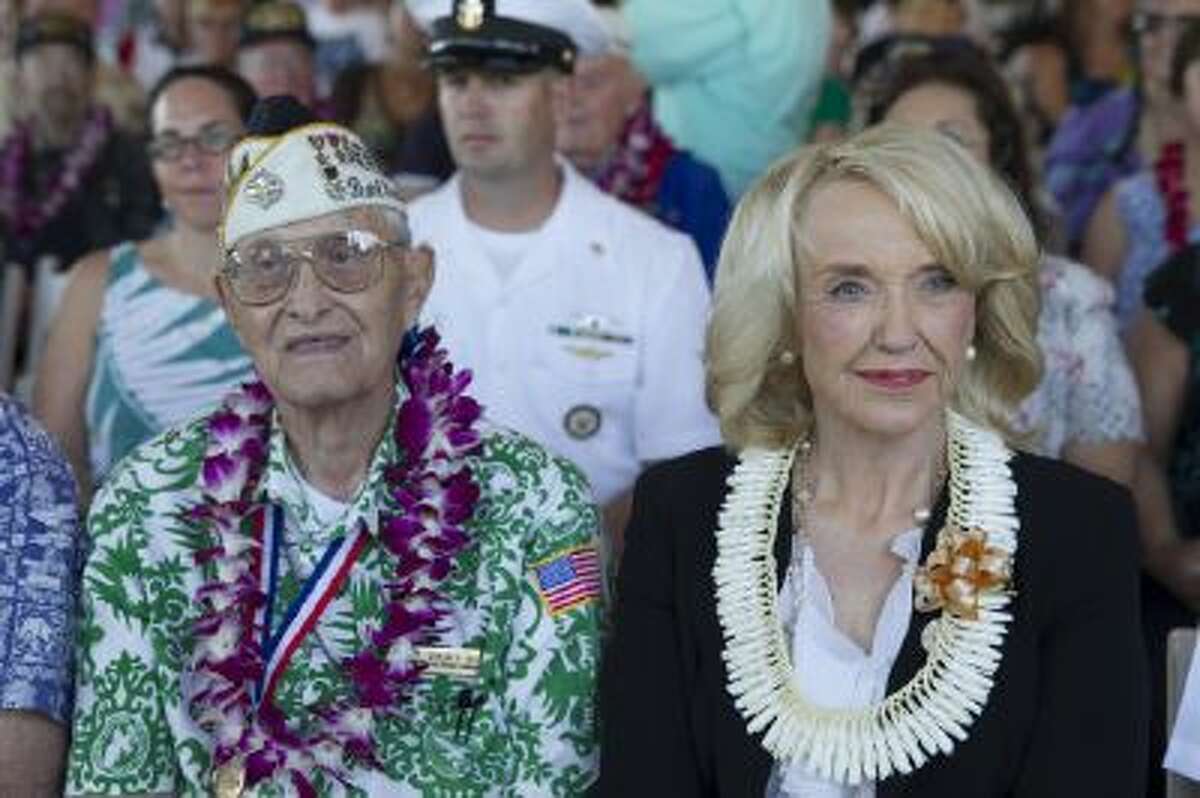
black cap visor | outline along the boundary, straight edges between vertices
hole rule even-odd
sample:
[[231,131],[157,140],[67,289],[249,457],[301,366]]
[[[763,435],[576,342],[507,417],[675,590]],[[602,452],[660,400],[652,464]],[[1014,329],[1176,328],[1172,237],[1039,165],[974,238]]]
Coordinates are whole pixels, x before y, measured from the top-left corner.
[[428,63],[434,70],[447,71],[462,69],[520,73],[534,72],[546,67],[552,67],[568,73],[573,71],[576,49],[570,38],[555,30],[532,24],[500,17],[491,17],[477,30],[465,31],[447,17],[435,22],[433,38],[429,47]]

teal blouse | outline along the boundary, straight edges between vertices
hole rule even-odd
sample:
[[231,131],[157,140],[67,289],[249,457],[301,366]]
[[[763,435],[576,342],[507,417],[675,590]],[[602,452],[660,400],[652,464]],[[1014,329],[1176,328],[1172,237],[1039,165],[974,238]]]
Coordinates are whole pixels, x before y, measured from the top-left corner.
[[189,419],[216,404],[232,389],[251,376],[251,363],[219,305],[210,299],[188,294],[167,286],[145,268],[136,245],[127,242],[114,248],[97,333],[94,365],[86,403],[90,464],[96,485],[126,453],[168,427]]
[[655,116],[678,145],[718,168],[730,197],[738,197],[769,164],[806,140],[810,114],[821,84],[832,23],[829,3],[809,0],[693,0],[669,3],[662,0],[626,0],[622,8],[632,30],[634,62],[653,85]]

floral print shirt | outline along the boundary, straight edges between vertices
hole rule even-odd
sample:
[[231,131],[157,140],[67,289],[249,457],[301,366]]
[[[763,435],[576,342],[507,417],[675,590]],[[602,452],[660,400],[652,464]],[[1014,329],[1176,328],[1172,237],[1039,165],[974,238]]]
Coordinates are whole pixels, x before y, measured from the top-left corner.
[[[482,661],[469,706],[463,706],[464,684],[448,676],[425,673],[399,716],[374,727],[382,770],[354,768],[348,794],[356,796],[550,796],[582,794],[595,775],[597,752],[593,701],[601,611],[598,597],[564,609],[548,605],[537,577],[544,564],[595,546],[599,519],[585,480],[576,469],[521,436],[489,427],[471,465],[483,495],[467,528],[474,540],[441,588],[458,608],[434,644],[480,649]],[[171,793],[207,797],[212,789],[211,739],[195,724],[182,697],[191,653],[191,627],[198,613],[192,597],[202,577],[192,554],[206,543],[179,516],[200,497],[196,485],[207,437],[203,420],[177,427],[131,453],[97,496],[89,521],[95,549],[85,571],[81,657],[75,727],[68,771],[67,794]],[[293,724],[312,723],[308,707],[350,689],[339,663],[363,647],[363,633],[378,621],[384,606],[383,583],[391,571],[382,547],[372,543],[283,674],[274,699]],[[284,562],[278,605],[287,606],[327,545],[362,518],[373,528],[380,503],[390,501],[380,475],[394,442],[390,431],[378,447],[366,481],[333,529],[323,527],[289,459],[283,433],[274,425],[263,492],[285,511]],[[247,793],[253,796],[286,795],[281,785],[262,784]],[[320,794],[342,794],[336,784],[318,781]]]
[[77,599],[80,544],[77,520],[75,480],[65,460],[47,434],[16,401],[0,394],[0,710],[36,711],[60,722],[69,722],[72,687],[71,669]]
[[1118,335],[1113,310],[1113,291],[1109,284],[1078,263],[1056,256],[1044,257],[1039,276],[1042,294],[1037,337],[1043,356],[1043,378],[1035,390],[1021,405],[1014,421],[1019,430],[1035,434],[1034,451],[1045,456],[1058,457],[1069,442],[1094,443],[1143,439],[1141,408],[1137,386]]

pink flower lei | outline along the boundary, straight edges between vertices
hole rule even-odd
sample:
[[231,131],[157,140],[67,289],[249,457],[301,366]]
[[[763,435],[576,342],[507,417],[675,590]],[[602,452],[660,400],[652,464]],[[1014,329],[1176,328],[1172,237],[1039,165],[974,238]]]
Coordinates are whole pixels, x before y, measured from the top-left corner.
[[112,129],[112,118],[108,110],[102,106],[96,106],[90,112],[75,146],[64,156],[57,174],[40,198],[31,197],[25,184],[33,149],[31,133],[27,125],[18,125],[0,152],[0,213],[7,222],[11,234],[18,237],[27,237],[35,234],[58,214],[69,200],[83,185],[83,180],[96,161],[108,140]]
[[367,635],[370,644],[341,664],[353,688],[352,697],[312,708],[318,728],[300,732],[267,695],[256,707],[252,691],[265,671],[261,624],[255,612],[268,601],[255,575],[263,556],[262,538],[253,532],[252,517],[270,508],[255,497],[268,457],[272,396],[261,382],[250,383],[231,395],[208,420],[208,444],[202,468],[203,501],[187,513],[216,539],[214,546],[196,553],[196,563],[213,565],[216,577],[198,588],[194,599],[203,612],[197,620],[188,707],[199,726],[214,736],[213,769],[238,760],[244,768],[246,788],[284,776],[302,797],[317,795],[311,777],[318,770],[346,784],[348,764],[378,767],[372,731],[375,722],[393,714],[406,699],[424,667],[411,661],[412,647],[431,635],[448,612],[448,602],[436,588],[453,570],[454,559],[471,541],[463,526],[471,517],[481,492],[464,457],[478,449],[481,439],[475,426],[481,406],[463,392],[472,378],[468,371],[455,372],[432,329],[424,331],[413,354],[400,362],[409,395],[397,413],[394,436],[399,454],[384,470],[390,501],[380,516],[378,536],[394,566],[382,622]]
[[1165,209],[1163,234],[1171,252],[1177,252],[1187,245],[1189,214],[1189,193],[1186,186],[1186,173],[1185,169],[1186,149],[1183,142],[1177,140],[1164,143],[1154,164],[1156,184],[1163,201]]

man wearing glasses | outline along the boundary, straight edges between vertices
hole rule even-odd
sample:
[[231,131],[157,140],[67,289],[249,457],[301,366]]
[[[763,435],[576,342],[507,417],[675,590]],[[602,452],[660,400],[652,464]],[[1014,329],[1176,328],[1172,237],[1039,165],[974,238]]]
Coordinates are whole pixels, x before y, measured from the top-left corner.
[[435,335],[410,331],[433,281],[430,254],[411,246],[402,203],[361,139],[340,125],[316,123],[302,105],[290,97],[264,100],[229,160],[218,294],[262,379],[229,396],[220,408],[134,451],[98,494],[89,526],[94,552],[85,572],[83,648],[67,794],[326,795],[348,786],[361,795],[489,794],[500,788],[518,795],[579,795],[594,779],[595,751],[592,705],[600,595],[595,542],[598,520],[581,474],[523,437],[488,425],[471,397],[470,375],[452,366]]

